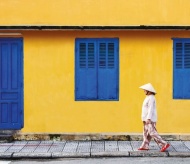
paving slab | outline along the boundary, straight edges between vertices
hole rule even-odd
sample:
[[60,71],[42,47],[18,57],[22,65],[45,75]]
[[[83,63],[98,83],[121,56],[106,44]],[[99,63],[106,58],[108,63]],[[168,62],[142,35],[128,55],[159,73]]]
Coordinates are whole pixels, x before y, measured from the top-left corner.
[[61,141],[63,142],[59,141],[54,141],[50,148],[48,152],[52,152],[50,153],[57,152],[62,152],[66,143],[66,141]]
[[160,148],[156,142],[152,141],[151,141],[149,146],[149,150],[152,151],[160,151]]
[[54,141],[41,141],[39,145],[38,145],[34,151],[34,153],[47,153],[51,146],[52,146],[53,142]]
[[131,142],[129,141],[118,141],[118,147],[119,151],[132,151],[133,149],[131,145]]
[[173,146],[171,147],[175,147],[173,148],[178,152],[190,152],[190,151],[186,145],[181,141],[170,141],[170,144]]
[[23,153],[30,153],[34,152],[37,147],[39,146],[40,142],[41,141],[28,141],[26,145],[24,147],[20,152]]
[[90,152],[91,144],[91,142],[89,141],[82,141],[80,142],[79,143],[77,148],[77,152],[82,152],[80,153],[86,152]]
[[14,143],[0,143],[0,153],[6,152],[13,144]]
[[67,141],[64,147],[63,152],[76,152],[77,150],[77,149],[79,142],[77,141]]
[[26,141],[17,141],[12,143],[14,144],[12,145],[11,146],[6,152],[13,152],[11,153],[16,152],[20,152],[24,147],[27,143]]
[[119,150],[118,146],[117,141],[105,141],[105,151],[110,152],[115,152]]
[[185,147],[186,145],[189,150],[190,152],[190,141],[183,141],[183,142],[185,145]]
[[132,144],[133,151],[137,151],[140,146],[141,146],[142,142],[143,141],[131,141],[131,146]]
[[101,152],[105,151],[105,146],[104,141],[92,141],[91,146],[91,152]]
[[173,146],[173,144],[172,146],[170,142],[170,145],[168,149],[165,151],[172,152],[176,152],[176,151]]

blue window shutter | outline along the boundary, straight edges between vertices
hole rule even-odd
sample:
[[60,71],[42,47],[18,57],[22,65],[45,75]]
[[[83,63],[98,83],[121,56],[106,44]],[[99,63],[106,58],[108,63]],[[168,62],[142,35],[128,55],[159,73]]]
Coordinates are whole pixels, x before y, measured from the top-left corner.
[[184,71],[183,75],[184,73],[183,77],[184,75],[183,79],[184,81],[183,90],[183,96],[185,99],[189,99],[190,97],[190,40],[189,42],[185,42],[184,45]]
[[184,39],[175,39],[174,42],[174,78],[173,95],[174,93],[173,97],[177,99],[189,99],[190,97],[190,40]]
[[78,38],[75,42],[75,71],[75,99],[78,100],[118,100],[119,95],[118,88],[118,60],[119,40],[115,38],[103,39],[93,38],[95,39],[82,39]]
[[96,53],[95,49],[96,45],[95,42],[86,40],[80,40],[76,39],[76,70],[75,68],[76,74],[75,90],[76,96],[76,100],[92,100],[97,99],[97,80],[96,82],[97,76],[96,62],[95,53]]
[[183,71],[182,67],[183,69],[183,44],[179,42],[180,43],[176,42],[178,43],[174,43],[174,91],[173,95],[174,93],[174,98],[183,98]]
[[107,39],[103,40],[99,40],[98,43],[98,99],[103,100],[118,100],[118,47],[118,39]]

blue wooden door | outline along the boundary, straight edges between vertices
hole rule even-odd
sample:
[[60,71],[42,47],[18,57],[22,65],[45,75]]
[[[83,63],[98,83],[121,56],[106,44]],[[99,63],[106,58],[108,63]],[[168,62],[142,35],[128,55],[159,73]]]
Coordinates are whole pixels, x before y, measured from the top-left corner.
[[5,38],[0,38],[0,129],[6,130],[13,129],[21,129],[23,126],[23,46],[22,48],[23,44],[22,38],[11,38],[3,39]]

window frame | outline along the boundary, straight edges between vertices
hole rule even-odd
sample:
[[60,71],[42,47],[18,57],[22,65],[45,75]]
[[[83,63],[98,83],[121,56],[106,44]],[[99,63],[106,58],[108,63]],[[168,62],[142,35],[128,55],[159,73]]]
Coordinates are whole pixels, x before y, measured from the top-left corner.
[[[119,38],[76,38],[75,41],[75,101],[119,101]],[[107,98],[101,99],[98,96],[98,92],[97,94],[97,98],[93,99],[83,98],[78,98],[77,95],[77,77],[76,79],[77,73],[77,65],[79,61],[77,60],[79,60],[77,56],[77,51],[79,51],[79,46],[78,44],[83,41],[87,43],[90,42],[96,42],[95,45],[95,50],[94,50],[96,54],[95,55],[96,61],[95,66],[97,70],[96,71],[98,75],[99,63],[99,55],[100,47],[98,47],[98,44],[102,42],[105,42],[107,44],[110,42],[114,43],[114,47],[116,48],[116,50],[114,49],[114,56],[116,56],[116,61],[114,61],[116,65],[115,64],[116,74],[115,72],[116,79],[116,83],[115,83],[117,87],[115,92],[116,98],[112,99]],[[100,79],[96,75],[96,82],[98,83]],[[98,91],[98,87],[97,85],[97,89]]]
[[[185,54],[186,49],[184,48],[185,44],[190,44],[190,38],[172,38],[173,42],[173,99],[182,99],[186,100],[190,99],[190,94],[186,91],[188,91],[187,86],[187,79],[186,75],[189,74],[190,76],[190,60],[188,60],[187,54]],[[179,56],[180,52],[177,57],[177,47],[176,45],[181,43],[182,44],[181,53],[181,59],[179,59]],[[179,80],[178,82],[179,78],[181,80],[179,85],[178,86]],[[190,51],[188,54],[190,58]],[[185,61],[185,57],[186,59],[188,61]],[[179,89],[178,87],[180,86],[181,88]],[[178,57],[178,61],[176,60]],[[190,46],[188,47],[189,49],[190,47]]]

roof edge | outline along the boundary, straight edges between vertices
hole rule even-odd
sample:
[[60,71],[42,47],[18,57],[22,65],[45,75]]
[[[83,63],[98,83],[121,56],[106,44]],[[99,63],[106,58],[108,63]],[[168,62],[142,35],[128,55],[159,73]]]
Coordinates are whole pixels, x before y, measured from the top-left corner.
[[67,26],[49,25],[51,26],[45,25],[9,25],[0,25],[0,30],[190,30],[190,25],[188,26],[172,26],[148,25],[129,26]]

